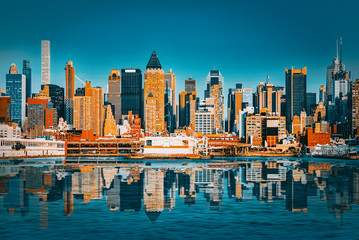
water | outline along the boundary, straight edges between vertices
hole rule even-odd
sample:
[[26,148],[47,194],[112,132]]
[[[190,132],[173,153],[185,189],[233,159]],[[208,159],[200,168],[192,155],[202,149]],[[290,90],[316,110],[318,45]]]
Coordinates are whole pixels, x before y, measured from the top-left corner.
[[52,159],[19,160],[15,161],[3,160],[0,165],[0,239],[118,239],[122,238],[133,239],[292,239],[359,239],[359,162],[305,158],[229,158],[206,161],[158,160],[133,162],[120,159],[106,159],[106,164],[93,163],[94,158],[67,159],[65,165],[62,158]]

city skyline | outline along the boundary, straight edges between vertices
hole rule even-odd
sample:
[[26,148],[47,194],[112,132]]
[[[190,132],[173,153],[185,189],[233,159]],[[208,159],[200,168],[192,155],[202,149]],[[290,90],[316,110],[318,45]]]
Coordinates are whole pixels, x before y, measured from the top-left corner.
[[[147,2],[136,8],[141,16],[138,20],[130,20],[125,17],[134,14],[133,9],[124,12],[118,21],[106,15],[98,24],[104,26],[100,31],[109,32],[115,25],[119,31],[118,38],[101,37],[96,32],[93,40],[85,37],[93,34],[90,30],[98,30],[98,26],[90,26],[95,22],[87,16],[80,20],[72,19],[73,27],[65,33],[58,13],[53,13],[50,7],[49,12],[54,14],[45,25],[53,27],[58,27],[58,31],[51,30],[45,31],[44,26],[38,30],[32,29],[33,33],[22,37],[9,37],[16,33],[6,25],[1,25],[1,29],[9,34],[0,40],[1,67],[0,72],[2,76],[6,74],[11,63],[15,63],[19,67],[24,59],[30,60],[33,73],[32,92],[37,92],[41,83],[41,40],[49,40],[51,44],[51,83],[65,87],[64,66],[69,60],[73,61],[78,76],[87,81],[91,81],[93,86],[99,86],[106,90],[105,81],[111,69],[138,68],[144,71],[148,58],[148,54],[155,49],[166,73],[171,67],[177,78],[177,96],[184,88],[184,80],[190,77],[197,80],[199,97],[203,99],[204,82],[209,71],[215,67],[220,70],[224,77],[224,95],[228,94],[228,89],[237,82],[242,82],[245,88],[250,88],[254,91],[259,82],[265,82],[267,71],[274,85],[285,86],[285,78],[284,69],[293,66],[297,68],[308,67],[308,92],[314,92],[318,94],[320,85],[326,84],[326,68],[331,62],[336,52],[336,38],[343,34],[343,62],[352,74],[352,79],[358,78],[359,48],[355,43],[358,37],[354,30],[358,23],[353,14],[349,14],[352,8],[349,8],[346,20],[328,14],[334,7],[317,3],[311,5],[311,10],[305,10],[309,17],[313,17],[319,7],[323,7],[321,13],[327,22],[319,20],[314,24],[306,19],[298,20],[288,19],[284,21],[275,14],[282,11],[284,16],[288,16],[284,10],[290,9],[290,4],[286,6],[276,3],[269,15],[265,10],[266,3],[261,4],[256,10],[263,15],[257,21],[246,13],[255,7],[250,4],[235,4],[230,9],[227,3],[215,7],[208,1],[209,8],[206,13],[200,8],[202,4],[194,3],[185,13],[195,17],[193,21],[185,20],[183,27],[176,16],[185,8],[180,4],[174,4],[175,10],[173,18],[169,18],[168,23],[158,22],[163,29],[148,27],[143,24],[144,30],[134,34],[139,37],[146,33],[146,40],[134,40],[134,37],[126,38],[121,35],[135,31],[135,27],[143,26],[139,19],[148,19],[150,11],[145,13],[144,8],[153,9]],[[298,27],[305,29],[303,36],[291,38]],[[39,18],[28,17],[29,23],[38,24]],[[128,9],[128,2],[120,2],[116,6]],[[19,26],[21,17],[12,21],[12,26]],[[160,16],[149,18],[150,23],[160,20]],[[96,12],[105,16],[103,7],[99,7]],[[172,25],[174,33],[169,33],[166,27]],[[83,11],[93,10],[94,6],[90,4]],[[74,11],[79,10],[80,6],[75,2]],[[284,30],[288,33],[281,36],[277,33]],[[76,88],[83,85],[76,79]],[[0,88],[5,88],[5,81],[1,81]],[[36,13],[36,5],[29,6]],[[165,17],[170,17],[169,13],[160,13]],[[217,29],[219,34],[212,34],[213,29]],[[300,14],[300,7],[294,14]],[[69,34],[77,33],[70,39]],[[9,10],[4,17],[13,12]],[[59,5],[59,13],[63,10]],[[343,7],[349,4],[343,2]],[[168,44],[169,39],[174,43]],[[8,3],[3,3],[5,8]],[[159,11],[166,7],[160,7]],[[268,22],[264,21],[267,16]],[[159,38],[163,34],[163,39]]]

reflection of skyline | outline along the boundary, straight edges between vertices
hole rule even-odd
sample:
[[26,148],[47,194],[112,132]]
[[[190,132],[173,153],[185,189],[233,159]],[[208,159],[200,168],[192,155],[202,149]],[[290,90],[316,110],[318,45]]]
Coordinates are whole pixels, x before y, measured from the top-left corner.
[[286,210],[293,213],[298,212],[310,212],[310,202],[309,197],[314,197],[327,204],[329,212],[340,218],[344,212],[350,210],[352,204],[359,204],[359,171],[357,167],[341,165],[331,165],[327,163],[304,163],[285,161],[272,161],[235,162],[229,167],[221,162],[214,166],[204,163],[176,166],[170,168],[129,165],[121,167],[83,166],[58,166],[54,167],[34,166],[0,166],[0,199],[3,203],[3,210],[11,214],[20,214],[24,216],[30,211],[29,198],[36,196],[39,200],[39,223],[41,229],[47,229],[49,216],[48,214],[49,206],[48,202],[63,201],[63,213],[68,217],[77,212],[73,205],[76,201],[80,204],[89,204],[93,201],[105,199],[109,211],[132,212],[144,211],[151,222],[156,222],[163,211],[170,211],[176,208],[176,201],[182,201],[186,205],[193,205],[200,204],[196,199],[205,198],[209,210],[220,210],[224,198],[232,199],[236,202],[256,201],[263,202],[283,201]]

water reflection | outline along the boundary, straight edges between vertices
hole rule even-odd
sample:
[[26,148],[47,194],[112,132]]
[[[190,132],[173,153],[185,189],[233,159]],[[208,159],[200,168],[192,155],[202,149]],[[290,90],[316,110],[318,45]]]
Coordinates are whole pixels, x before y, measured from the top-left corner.
[[64,165],[60,164],[25,166],[12,164],[0,166],[0,203],[3,202],[1,213],[28,215],[30,208],[29,198],[35,196],[39,199],[40,223],[40,229],[48,229],[48,203],[58,201],[63,202],[64,215],[70,217],[76,210],[73,203],[78,200],[82,204],[90,204],[95,201],[105,199],[109,211],[130,212],[144,211],[151,222],[155,222],[164,210],[172,210],[176,208],[176,203],[182,200],[184,205],[195,205],[199,199],[205,199],[209,210],[221,210],[223,199],[227,198],[239,204],[248,201],[270,202],[281,201],[288,214],[298,212],[308,213],[308,197],[314,196],[328,206],[328,211],[339,219],[345,211],[351,210],[351,204],[359,204],[359,170],[357,165],[351,165],[343,163],[306,162],[283,160],[257,160],[253,161],[237,161],[201,162],[173,162],[169,164],[160,162],[150,165],[142,163],[128,163],[111,166],[87,165]]

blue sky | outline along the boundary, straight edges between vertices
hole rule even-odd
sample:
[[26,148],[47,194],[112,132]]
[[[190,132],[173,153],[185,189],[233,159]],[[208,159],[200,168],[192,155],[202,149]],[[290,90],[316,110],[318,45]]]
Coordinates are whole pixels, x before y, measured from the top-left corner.
[[[177,78],[177,92],[184,91],[184,80],[190,77],[196,79],[199,97],[203,97],[205,77],[214,66],[221,71],[224,77],[225,93],[237,82],[243,82],[245,87],[254,89],[260,81],[265,81],[267,71],[273,84],[284,86],[285,67],[308,67],[308,92],[317,92],[321,84],[325,85],[327,65],[331,64],[332,58],[335,54],[335,45],[337,34],[343,34],[343,57],[346,68],[352,72],[352,79],[359,78],[359,19],[356,12],[359,7],[358,1],[230,1],[56,1],[13,1],[0,2],[0,88],[5,88],[5,76],[12,62],[22,69],[22,59],[30,59],[33,72],[33,92],[37,92],[41,83],[41,40],[51,40],[51,82],[65,87],[65,75],[64,68],[67,61],[72,59],[78,76],[84,80],[91,81],[93,86],[100,86],[106,89],[107,78],[111,70],[129,67],[140,68],[143,72],[154,48],[157,52],[161,63],[165,71],[173,70]],[[81,87],[81,82],[77,81],[75,87]]]

